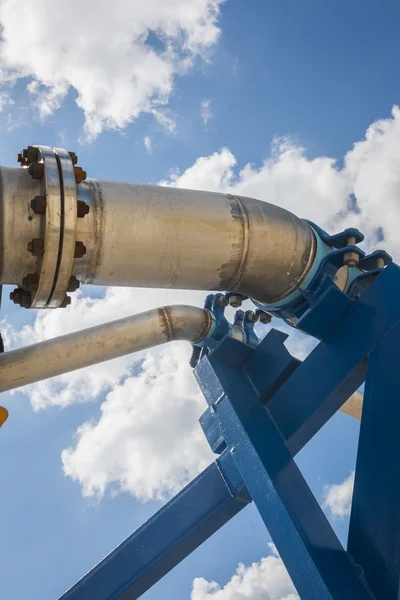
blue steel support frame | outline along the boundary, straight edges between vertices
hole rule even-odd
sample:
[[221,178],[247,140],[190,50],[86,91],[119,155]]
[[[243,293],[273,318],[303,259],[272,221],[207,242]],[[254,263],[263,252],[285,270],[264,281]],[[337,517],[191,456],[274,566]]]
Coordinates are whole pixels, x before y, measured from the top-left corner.
[[[328,290],[299,321],[299,327],[322,340],[302,364],[289,355],[278,332],[272,331],[256,349],[227,337],[197,365],[195,373],[209,406],[200,422],[212,448],[219,456],[211,466],[63,596],[61,600],[134,600],[253,499],[285,563],[301,598],[305,600],[354,600],[368,598],[395,600],[399,595],[400,539],[399,533],[400,513],[400,470],[397,465],[399,406],[396,402],[398,358],[400,354],[400,268],[390,264],[356,302],[335,290]],[[366,378],[366,388],[358,455],[348,549],[343,549],[298,469],[293,458]]]

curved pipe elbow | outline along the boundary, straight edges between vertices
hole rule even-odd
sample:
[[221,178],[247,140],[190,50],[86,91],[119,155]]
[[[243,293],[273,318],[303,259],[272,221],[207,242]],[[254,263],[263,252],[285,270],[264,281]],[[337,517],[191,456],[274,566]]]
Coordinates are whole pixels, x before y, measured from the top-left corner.
[[174,340],[183,340],[193,343],[198,343],[210,333],[213,322],[211,312],[194,306],[179,305],[177,306],[167,306],[100,325],[0,354],[0,393],[72,371],[153,347]]

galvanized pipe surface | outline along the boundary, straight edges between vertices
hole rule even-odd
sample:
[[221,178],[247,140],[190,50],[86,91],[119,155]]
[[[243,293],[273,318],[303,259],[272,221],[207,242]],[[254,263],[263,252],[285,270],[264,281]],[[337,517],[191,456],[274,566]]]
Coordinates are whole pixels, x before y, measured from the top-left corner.
[[[226,194],[179,189],[175,188],[102,181],[89,179],[76,184],[76,196],[78,203],[84,202],[89,210],[85,217],[76,219],[76,238],[86,249],[85,255],[73,257],[71,276],[75,276],[83,283],[100,285],[235,291],[264,302],[272,303],[285,297],[297,288],[307,275],[315,256],[315,237],[310,225],[281,208],[258,200]],[[27,249],[29,242],[36,238],[42,238],[46,215],[35,213],[31,207],[31,199],[40,193],[40,182],[31,178],[27,169],[0,168],[1,188],[1,250],[0,284],[21,284],[24,276],[38,271],[37,261]],[[61,255],[67,264],[65,236]]]
[[192,306],[178,305],[159,308],[111,322],[0,354],[0,393],[48,378],[162,344],[174,340],[184,340],[194,343],[201,341],[209,332],[212,324],[212,316],[207,310]]

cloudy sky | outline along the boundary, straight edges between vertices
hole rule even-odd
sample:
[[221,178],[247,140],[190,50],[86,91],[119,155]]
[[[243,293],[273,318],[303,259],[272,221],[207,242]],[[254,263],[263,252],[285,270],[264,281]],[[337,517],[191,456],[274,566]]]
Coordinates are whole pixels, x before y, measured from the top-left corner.
[[[115,0],[111,2],[72,0],[68,2],[0,0],[0,164],[15,167],[15,155],[28,144],[58,145],[76,151],[90,177],[222,191],[229,190],[279,204],[333,232],[352,224],[367,234],[366,248],[384,247],[400,261],[400,244],[397,227],[400,217],[400,87],[398,73],[400,9],[396,0],[339,0],[331,4],[317,0]],[[10,410],[10,419],[0,432],[1,476],[0,597],[12,600],[54,600],[213,460],[196,420],[206,406],[187,365],[188,347],[178,343],[50,380],[2,397],[1,403]],[[143,597],[147,600],[170,598],[178,600],[295,600],[298,596],[254,507],[250,506]],[[2,328],[8,349],[167,303],[203,304],[204,293],[87,287],[78,292],[68,310],[34,312],[16,308],[5,298],[2,308]],[[343,543],[346,539],[359,425],[346,416],[336,415],[296,459]],[[291,340],[295,352],[304,352],[308,341]],[[261,337],[269,328],[258,328]]]

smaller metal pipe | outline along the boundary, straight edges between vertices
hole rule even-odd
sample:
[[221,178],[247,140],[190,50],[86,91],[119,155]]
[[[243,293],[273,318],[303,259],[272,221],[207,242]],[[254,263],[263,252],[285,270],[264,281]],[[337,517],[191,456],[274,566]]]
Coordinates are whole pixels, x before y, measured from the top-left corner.
[[191,306],[178,305],[163,307],[59,337],[0,354],[0,393],[45,379],[156,346],[174,340],[184,340],[194,343],[198,343],[207,336],[213,323],[211,313],[204,309]]

